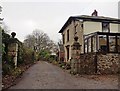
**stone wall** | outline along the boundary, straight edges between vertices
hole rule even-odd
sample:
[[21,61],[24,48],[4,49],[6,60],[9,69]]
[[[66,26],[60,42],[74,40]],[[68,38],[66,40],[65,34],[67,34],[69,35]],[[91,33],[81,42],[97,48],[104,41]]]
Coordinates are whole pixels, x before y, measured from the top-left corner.
[[108,54],[99,53],[95,54],[97,53],[89,53],[87,54],[81,54],[80,56],[80,60],[76,60],[76,62],[74,62],[75,66],[74,64],[76,71],[77,69],[77,73],[82,74],[115,74],[120,73],[120,67],[119,62],[120,64],[120,60],[119,58],[120,54],[116,53],[106,53]]
[[97,57],[97,73],[102,74],[114,74],[118,73],[118,69],[120,65],[119,64],[120,59],[119,58],[120,54],[110,53],[106,53],[108,54],[98,54]]
[[15,68],[16,66],[17,68],[17,64],[18,52],[18,44],[16,43],[10,43],[8,46],[8,57],[12,60],[10,61],[14,61]]
[[95,60],[95,53],[91,53],[87,54],[84,54],[80,55],[80,58],[78,66],[79,64],[79,74],[95,74],[96,67]]

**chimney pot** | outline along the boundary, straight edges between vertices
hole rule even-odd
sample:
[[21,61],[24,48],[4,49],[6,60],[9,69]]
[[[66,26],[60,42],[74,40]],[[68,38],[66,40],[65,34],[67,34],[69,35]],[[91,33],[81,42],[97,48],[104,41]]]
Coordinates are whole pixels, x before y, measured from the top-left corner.
[[98,16],[98,13],[95,9],[94,12],[93,11],[92,16]]

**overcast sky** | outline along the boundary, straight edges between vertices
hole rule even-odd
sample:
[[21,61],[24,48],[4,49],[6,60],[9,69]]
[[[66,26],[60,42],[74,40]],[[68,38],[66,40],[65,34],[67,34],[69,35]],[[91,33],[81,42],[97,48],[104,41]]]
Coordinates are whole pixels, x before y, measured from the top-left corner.
[[49,0],[49,3],[48,0],[17,0],[2,0],[1,4],[0,5],[3,7],[2,16],[4,19],[5,24],[9,27],[10,31],[10,33],[14,31],[15,32],[17,33],[17,38],[22,41],[24,40],[26,35],[30,34],[33,30],[38,29],[42,30],[43,31],[48,34],[48,35],[52,40],[57,41],[61,38],[61,34],[58,33],[59,31],[70,16],[79,15],[91,15],[95,8],[98,12],[98,15],[101,16],[112,17],[117,18],[118,16],[118,1],[120,0],[105,0],[101,1],[97,0],[73,0],[75,1],[69,0],[70,1],[66,0]]

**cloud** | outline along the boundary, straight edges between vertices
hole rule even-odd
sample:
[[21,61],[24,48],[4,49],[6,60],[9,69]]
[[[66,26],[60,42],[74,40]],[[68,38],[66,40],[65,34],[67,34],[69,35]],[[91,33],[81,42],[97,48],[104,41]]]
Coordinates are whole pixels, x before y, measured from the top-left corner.
[[72,0],[68,2],[65,0],[65,1],[60,3],[58,2],[40,2],[38,3],[32,0],[34,2],[31,2],[27,0],[25,0],[25,2],[22,0],[19,2],[16,0],[14,1],[16,2],[10,2],[15,0],[9,0],[9,3],[8,0],[4,0],[2,3],[3,8],[2,17],[4,17],[4,20],[6,24],[10,27],[11,31],[15,31],[17,34],[16,38],[17,37],[21,40],[23,41],[26,35],[32,33],[33,30],[35,29],[39,29],[43,31],[49,35],[52,40],[57,41],[60,37],[61,39],[61,34],[58,33],[58,30],[59,31],[70,16],[88,14],[86,15],[91,15],[94,9],[97,9],[99,15],[104,16],[117,17],[117,0],[114,0],[114,2],[111,0],[103,0],[106,2],[103,2],[100,0],[101,2],[101,3],[95,0],[88,0],[88,2],[85,1],[87,0],[79,0],[82,2],[77,2],[77,0],[76,0],[73,2],[71,2]]
[[96,2],[118,2],[120,0],[113,0],[115,1],[111,0],[103,0],[105,1],[101,0],[0,0],[3,2],[93,2],[91,1]]

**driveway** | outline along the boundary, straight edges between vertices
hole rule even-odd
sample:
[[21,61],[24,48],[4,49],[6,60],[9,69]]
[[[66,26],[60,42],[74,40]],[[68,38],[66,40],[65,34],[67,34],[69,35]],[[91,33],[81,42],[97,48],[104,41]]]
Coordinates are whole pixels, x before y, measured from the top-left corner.
[[72,75],[58,67],[49,63],[43,61],[39,61],[39,62],[28,69],[23,75],[20,81],[15,85],[8,89],[118,89],[118,77],[114,75],[99,76],[91,75],[87,76],[89,75],[76,76]]

